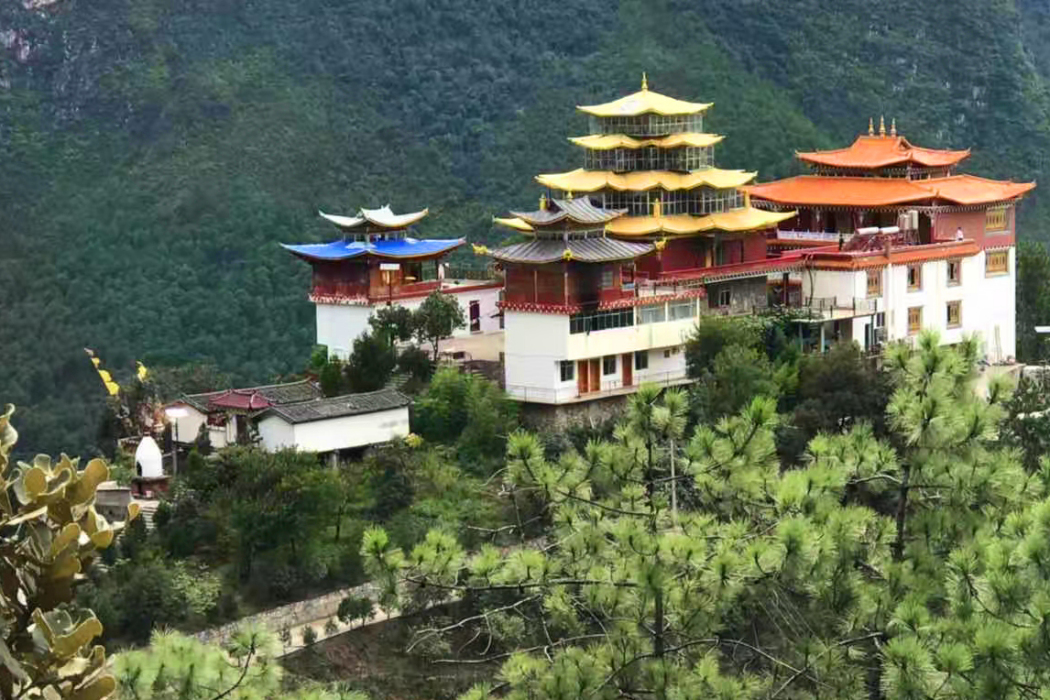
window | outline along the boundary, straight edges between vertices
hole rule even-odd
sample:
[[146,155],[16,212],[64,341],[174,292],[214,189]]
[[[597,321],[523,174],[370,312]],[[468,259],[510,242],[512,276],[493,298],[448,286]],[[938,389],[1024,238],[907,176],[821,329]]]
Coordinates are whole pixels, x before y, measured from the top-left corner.
[[1001,231],[1007,229],[1007,210],[1004,206],[986,210],[985,231]]
[[559,362],[560,370],[560,378],[562,382],[573,381],[575,374],[575,362],[567,360]]
[[949,260],[947,263],[947,285],[952,286],[959,285],[961,282],[961,260]]
[[986,275],[1001,274],[1009,273],[1009,262],[1008,251],[1002,250],[1003,251],[986,252]]
[[617,369],[617,356],[613,355],[603,357],[603,375],[612,375],[616,373]]
[[909,334],[915,334],[921,331],[922,323],[922,307],[912,307],[908,309],[908,330]]
[[666,320],[666,310],[663,304],[639,307],[639,325],[662,322]]
[[922,289],[922,269],[921,265],[917,264],[915,265],[909,265],[907,269],[907,285],[909,291],[917,291]]
[[635,286],[635,269],[631,266],[623,266],[621,269],[621,288],[624,290],[633,290]]
[[695,314],[696,303],[691,298],[690,300],[671,302],[669,305],[669,320],[691,319]]
[[612,288],[614,284],[614,273],[612,269],[608,267],[602,268],[601,277],[601,288],[606,289]]
[[878,312],[875,317],[875,328],[881,328],[885,326],[885,312]]
[[649,363],[649,355],[648,351],[638,351],[634,353],[634,370],[644,370],[648,369]]
[[603,311],[587,314],[578,314],[570,317],[570,334],[574,334],[633,326],[634,322],[634,308]]
[[867,270],[867,296],[872,297],[881,295],[882,269]]
[[718,307],[726,307],[730,306],[731,300],[731,293],[730,289],[723,289],[719,291],[718,298]]
[[961,324],[961,301],[952,301],[947,303],[947,328],[958,328]]

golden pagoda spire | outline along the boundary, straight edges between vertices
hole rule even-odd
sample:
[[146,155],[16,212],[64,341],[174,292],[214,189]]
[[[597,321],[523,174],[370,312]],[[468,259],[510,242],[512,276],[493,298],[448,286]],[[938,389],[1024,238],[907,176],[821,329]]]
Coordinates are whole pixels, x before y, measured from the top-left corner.
[[646,72],[643,71],[641,89],[644,91],[648,90],[647,77]]
[[880,136],[886,136],[886,129],[884,120],[884,116],[880,116],[880,120],[879,133]]
[[873,118],[869,118],[868,133],[869,136],[874,136],[874,133]]
[[548,201],[545,194],[541,194],[539,201],[539,211],[546,211],[548,208]]
[[890,131],[891,136],[897,136],[897,132],[895,118],[893,118],[891,122],[891,133]]

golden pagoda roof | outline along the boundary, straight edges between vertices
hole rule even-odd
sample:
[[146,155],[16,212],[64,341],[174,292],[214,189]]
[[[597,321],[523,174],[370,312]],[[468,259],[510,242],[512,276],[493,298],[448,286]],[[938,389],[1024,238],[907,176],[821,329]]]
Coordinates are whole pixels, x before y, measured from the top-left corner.
[[666,190],[686,190],[704,186],[720,189],[736,188],[751,182],[758,173],[739,170],[727,170],[716,168],[686,173],[670,171],[642,171],[619,173],[608,171],[596,171],[581,169],[560,173],[538,175],[536,179],[539,184],[557,190],[576,192],[591,192],[607,188],[622,191],[643,191],[659,187]]
[[523,232],[531,232],[535,230],[529,223],[518,217],[503,218],[499,217],[493,217],[493,223]]
[[634,116],[650,113],[668,116],[673,115],[687,115],[700,113],[711,107],[713,103],[695,103],[683,101],[650,91],[643,85],[643,89],[639,91],[613,101],[602,104],[576,107],[580,111],[599,117]]
[[749,207],[711,214],[705,216],[681,215],[622,217],[607,224],[606,232],[611,235],[627,237],[646,236],[660,234],[682,236],[714,230],[733,232],[739,232],[766,229],[795,216],[795,212],[772,212]]
[[360,209],[357,216],[353,217],[326,214],[322,211],[318,211],[319,215],[344,230],[354,229],[367,223],[381,228],[394,229],[402,229],[419,221],[428,215],[429,210],[425,209],[417,212],[399,215],[393,213],[389,205],[376,209]]
[[651,146],[659,148],[672,148],[684,146],[699,147],[706,147],[719,143],[725,138],[721,135],[700,133],[680,133],[657,138],[638,139],[622,134],[597,134],[579,137],[573,137],[568,140],[576,145],[595,150],[608,150],[616,148],[638,149]]

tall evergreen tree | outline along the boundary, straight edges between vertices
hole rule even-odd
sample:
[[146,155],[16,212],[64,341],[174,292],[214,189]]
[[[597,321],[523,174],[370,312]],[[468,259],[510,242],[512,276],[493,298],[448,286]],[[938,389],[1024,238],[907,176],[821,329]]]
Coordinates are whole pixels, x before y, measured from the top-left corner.
[[[775,402],[759,396],[735,416],[696,429],[685,450],[681,479],[670,479],[670,435],[657,418],[665,409],[654,388],[642,387],[613,439],[548,461],[537,438],[520,432],[510,439],[503,491],[511,498],[537,503],[550,529],[542,544],[527,542],[505,553],[492,546],[468,554],[450,533],[435,531],[409,553],[396,550],[380,528],[367,532],[363,544],[372,572],[385,586],[384,604],[455,592],[467,595],[479,611],[445,629],[425,630],[424,637],[468,628],[482,641],[473,659],[503,660],[498,687],[477,687],[468,697],[568,698],[1039,698],[1050,692],[1050,500],[1045,499],[1050,470],[1027,476],[1013,451],[998,443],[1005,387],[993,381],[988,398],[975,395],[977,344],[941,347],[935,334],[926,333],[915,348],[893,347],[886,359],[895,390],[886,414],[892,435],[883,443],[863,424],[812,439],[803,467],[782,472],[774,450]],[[669,506],[672,482],[694,494],[673,519]]]

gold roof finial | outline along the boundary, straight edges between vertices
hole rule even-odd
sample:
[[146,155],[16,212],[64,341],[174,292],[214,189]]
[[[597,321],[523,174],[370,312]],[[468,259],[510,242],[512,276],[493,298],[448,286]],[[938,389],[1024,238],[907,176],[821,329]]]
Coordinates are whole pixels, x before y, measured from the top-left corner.
[[539,211],[546,211],[548,208],[548,201],[545,194],[541,194],[539,201]]
[[895,118],[893,118],[891,122],[891,136],[897,136],[897,132]]
[[868,133],[869,136],[874,136],[874,133],[873,118],[869,118]]
[[879,133],[880,136],[886,136],[886,129],[884,120],[884,116],[880,116],[880,120]]
[[662,207],[660,199],[657,198],[651,202],[652,216],[653,216],[658,218],[662,216]]
[[648,90],[647,77],[646,72],[643,71],[641,89],[644,90]]
[[574,197],[573,198],[573,194],[571,190],[566,191],[566,195],[565,199],[569,201],[572,201]]

